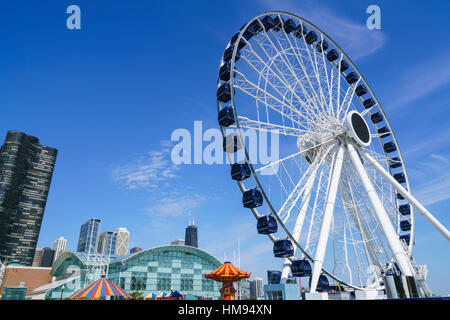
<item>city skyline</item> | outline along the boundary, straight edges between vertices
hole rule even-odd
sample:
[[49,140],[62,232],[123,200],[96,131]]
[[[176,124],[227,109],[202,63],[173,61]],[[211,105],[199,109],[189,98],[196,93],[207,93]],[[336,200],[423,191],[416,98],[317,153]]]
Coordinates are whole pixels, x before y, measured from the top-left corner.
[[[257,234],[255,221],[249,210],[242,208],[240,191],[229,176],[229,165],[174,165],[170,160],[170,133],[179,128],[193,129],[195,121],[203,121],[203,128],[218,128],[215,95],[219,62],[228,41],[243,24],[259,13],[274,9],[288,11],[308,19],[330,35],[347,52],[370,83],[389,117],[402,150],[410,178],[412,191],[444,225],[449,225],[450,187],[449,180],[450,120],[440,115],[446,111],[450,80],[447,61],[450,51],[447,14],[450,4],[416,3],[401,4],[382,2],[382,30],[370,31],[365,26],[367,0],[359,3],[323,1],[320,5],[312,1],[265,1],[223,4],[204,2],[173,5],[161,2],[150,6],[117,1],[106,13],[100,5],[80,0],[83,17],[82,30],[68,31],[64,24],[65,5],[45,1],[33,7],[35,14],[24,13],[22,9],[0,4],[2,19],[10,28],[27,31],[3,35],[12,49],[1,53],[5,64],[0,84],[3,88],[4,114],[0,120],[0,139],[11,129],[27,132],[59,150],[58,158],[37,247],[50,247],[61,234],[67,239],[67,247],[76,251],[80,225],[92,217],[101,218],[104,231],[124,225],[131,234],[128,247],[152,248],[182,237],[188,215],[194,211],[201,231],[197,246],[219,257],[232,257],[239,239],[243,268],[267,281],[266,270],[281,270],[283,260],[274,258],[270,241]],[[450,276],[447,271],[450,260],[447,243],[421,216],[417,214],[414,258],[420,264],[428,264],[428,282],[434,293],[445,295],[450,292]],[[417,11],[421,14],[429,30],[408,27],[416,19]],[[218,22],[213,12],[229,11],[228,19]],[[429,41],[428,32],[441,41]],[[123,18],[120,28],[112,22]],[[199,40],[193,41],[193,28]],[[184,30],[178,25],[190,25]]]

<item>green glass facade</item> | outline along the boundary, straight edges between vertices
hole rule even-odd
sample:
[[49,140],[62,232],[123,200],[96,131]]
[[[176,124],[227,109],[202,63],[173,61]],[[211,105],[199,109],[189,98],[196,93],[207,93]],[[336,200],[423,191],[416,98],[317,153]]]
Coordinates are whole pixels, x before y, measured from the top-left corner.
[[[171,245],[158,247],[142,251],[123,257],[112,259],[109,265],[108,278],[129,293],[140,290],[144,297],[151,293],[168,292],[172,289],[184,294],[190,294],[207,299],[220,299],[220,292],[221,284],[209,279],[205,279],[203,275],[216,269],[222,264],[218,259],[203,250],[188,246],[175,246]],[[80,288],[76,285],[85,282],[85,275],[87,259],[87,254],[78,252],[64,252],[55,262],[51,273],[59,282],[79,274],[76,280],[66,283],[64,293],[59,285],[47,293],[47,298],[58,299],[62,297],[67,297]]]
[[108,278],[115,283],[130,293],[138,290],[142,291],[144,296],[153,292],[176,290],[182,293],[188,293],[208,299],[219,299],[221,284],[209,279],[205,279],[203,275],[212,271],[220,266],[221,262],[213,256],[202,250],[188,246],[163,246],[140,252],[130,256],[114,261],[110,264]]

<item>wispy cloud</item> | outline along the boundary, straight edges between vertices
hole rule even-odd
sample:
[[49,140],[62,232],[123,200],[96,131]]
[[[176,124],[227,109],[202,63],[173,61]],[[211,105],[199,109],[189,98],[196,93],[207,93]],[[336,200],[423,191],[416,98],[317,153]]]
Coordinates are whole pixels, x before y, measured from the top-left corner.
[[140,156],[129,164],[118,166],[112,170],[111,175],[114,181],[125,186],[127,189],[154,189],[158,187],[161,182],[177,177],[176,172],[178,168],[170,159],[170,142],[166,141],[162,141],[160,150],[150,150],[144,155]]
[[172,192],[172,193],[161,198],[158,198],[156,202],[154,202],[147,208],[147,212],[152,216],[177,217],[181,216],[185,216],[200,207],[200,206],[206,199],[206,198],[198,194],[191,192],[180,193],[178,192]]
[[307,20],[315,25],[328,35],[349,55],[352,60],[357,60],[372,54],[379,50],[384,44],[386,40],[385,34],[380,30],[369,30],[364,23],[366,19],[360,19],[365,13],[361,11],[361,16],[354,21],[342,16],[323,5],[319,5],[317,1],[304,1],[278,0],[265,0],[260,3],[267,9],[268,8],[286,11],[297,15]]
[[414,177],[418,182],[417,187],[412,186],[412,191],[417,199],[424,205],[430,205],[445,200],[450,199],[450,160],[446,157],[440,154],[430,154],[425,156],[411,172]]
[[421,64],[417,65],[405,72],[403,72],[401,78],[396,82],[395,91],[395,95],[389,104],[389,107],[398,109],[405,106],[414,101],[418,100],[447,85],[450,83],[450,65],[448,62],[450,58],[450,52],[448,52],[437,56],[431,57]]

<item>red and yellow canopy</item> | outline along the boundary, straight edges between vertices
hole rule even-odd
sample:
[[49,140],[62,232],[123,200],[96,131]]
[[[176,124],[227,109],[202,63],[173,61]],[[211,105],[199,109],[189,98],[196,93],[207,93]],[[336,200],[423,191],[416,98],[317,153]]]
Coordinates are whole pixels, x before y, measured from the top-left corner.
[[93,299],[108,296],[122,296],[126,298],[132,298],[129,294],[122,289],[118,287],[104,276],[103,275],[100,279],[87,285],[83,288],[71,295],[68,299]]
[[215,270],[208,274],[204,274],[205,278],[209,278],[219,282],[233,282],[238,281],[244,278],[249,278],[251,274],[252,273],[247,273],[239,269],[233,265],[229,262],[225,262],[224,264],[219,267]]

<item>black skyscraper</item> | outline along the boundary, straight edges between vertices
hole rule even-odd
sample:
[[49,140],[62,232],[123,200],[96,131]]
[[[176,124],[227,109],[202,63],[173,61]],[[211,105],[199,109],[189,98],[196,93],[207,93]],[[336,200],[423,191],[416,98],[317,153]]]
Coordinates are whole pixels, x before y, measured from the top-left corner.
[[5,261],[16,259],[22,264],[28,266],[32,264],[41,226],[57,153],[56,149],[40,145],[37,138],[18,131],[8,131],[4,144],[0,147],[0,260]]
[[190,246],[197,248],[198,248],[198,237],[197,228],[194,224],[193,222],[186,228],[185,237],[185,245]]
[[47,247],[43,249],[43,253],[42,255],[40,267],[52,267],[55,251],[50,248]]

